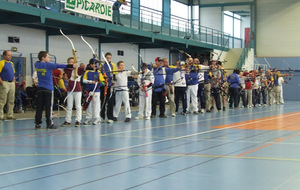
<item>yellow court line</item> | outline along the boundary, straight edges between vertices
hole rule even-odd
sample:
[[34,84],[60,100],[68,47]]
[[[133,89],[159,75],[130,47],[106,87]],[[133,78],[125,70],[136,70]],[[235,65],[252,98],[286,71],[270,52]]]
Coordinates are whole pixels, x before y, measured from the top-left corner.
[[[264,160],[283,161],[287,161],[300,162],[300,159],[286,158],[265,157],[242,156],[219,155],[191,154],[164,154],[144,153],[146,154],[140,153],[115,153],[103,154],[99,153],[98,155],[109,156],[151,156],[170,157],[193,157],[212,158],[225,158],[244,159]],[[11,154],[3,155],[5,154],[0,154],[0,157],[8,157],[12,156],[16,157],[33,156],[71,156],[90,155],[88,154]],[[98,154],[93,154],[96,155]]]

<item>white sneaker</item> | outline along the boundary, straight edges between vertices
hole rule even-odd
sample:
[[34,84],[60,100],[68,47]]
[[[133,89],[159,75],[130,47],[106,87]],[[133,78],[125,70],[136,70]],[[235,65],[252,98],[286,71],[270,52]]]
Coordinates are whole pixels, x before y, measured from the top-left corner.
[[90,125],[90,120],[86,120],[84,123],[84,125]]
[[201,109],[200,112],[201,113],[203,114],[205,111],[204,109]]
[[175,114],[170,115],[173,117],[175,117]]
[[142,120],[143,118],[143,116],[141,115],[139,115],[134,118],[137,120]]
[[150,116],[147,116],[146,118],[145,116],[145,120],[150,120]]
[[261,104],[258,104],[258,107],[261,107]]
[[101,120],[100,119],[96,119],[93,123],[93,125],[96,125],[101,123]]
[[108,122],[106,123],[111,123],[109,124],[114,123],[114,121],[110,119],[106,121]]
[[266,105],[268,104],[263,104],[264,107],[268,106]]

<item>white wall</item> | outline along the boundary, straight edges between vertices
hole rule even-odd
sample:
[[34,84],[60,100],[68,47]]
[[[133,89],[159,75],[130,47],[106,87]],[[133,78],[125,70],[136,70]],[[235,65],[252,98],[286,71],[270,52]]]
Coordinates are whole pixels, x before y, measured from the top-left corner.
[[258,0],[257,3],[257,29],[256,33],[257,41],[257,57],[288,57],[299,56],[300,48],[300,40],[299,35],[300,27],[299,23],[300,15],[300,0]]
[[[18,48],[18,52],[22,52],[22,57],[26,57],[26,81],[29,86],[31,83],[30,75],[31,71],[30,57],[30,53],[35,53],[40,51],[41,50],[45,50],[46,45],[45,36],[45,31],[41,30],[25,28],[16,26],[8,25],[1,25],[0,30],[0,38],[1,50],[10,50],[12,46],[13,47],[17,47]],[[20,39],[20,43],[8,43],[8,36],[19,37]]]
[[[13,47],[17,47],[19,52],[21,52],[23,57],[26,57],[26,76],[25,76],[27,85],[32,85],[31,76],[31,66],[30,53],[37,53],[42,50],[46,50],[46,35],[45,31],[36,29],[32,29],[8,25],[2,25],[0,28],[0,38],[1,50],[9,50]],[[112,52],[112,61],[116,63],[121,60],[125,62],[125,66],[127,70],[132,70],[131,65],[138,69],[138,51],[137,53],[138,46],[127,43],[106,43],[101,45],[101,49],[104,53],[108,52]],[[72,57],[72,48],[70,43],[67,39],[60,35],[56,36],[49,36],[49,53],[56,56],[58,63],[66,64],[68,57]],[[77,51],[78,61],[87,64],[89,60],[93,56],[90,48],[81,40],[80,36],[74,35],[67,36],[72,40]],[[169,49],[163,49],[159,48],[157,49],[141,49],[141,54],[144,62],[149,63],[154,63],[155,57],[164,57],[169,58]],[[91,45],[97,54],[99,50],[98,43],[98,39],[94,38],[84,37],[87,42]],[[20,37],[20,43],[8,43],[8,36]],[[118,56],[117,53],[118,49],[124,51],[124,56]],[[103,59],[100,54],[99,56],[102,61]]]
[[[104,53],[108,52],[112,53],[112,62],[116,64],[117,64],[118,61],[124,61],[125,65],[125,69],[130,70],[132,70],[132,64],[137,70],[138,66],[138,51],[137,53],[138,46],[136,45],[131,44],[127,43],[104,43],[106,44],[101,44],[101,49]],[[118,50],[124,51],[124,56],[118,56],[117,54]],[[102,57],[101,60],[103,60]]]
[[169,59],[169,50],[167,49],[157,48],[155,49],[141,49],[141,55],[143,58],[145,63],[146,62],[147,64],[154,63],[155,63],[155,59],[156,57],[167,58]]
[[222,24],[222,14],[221,7],[214,7],[212,8],[200,8],[200,22],[201,26],[203,26],[207,27],[221,31],[222,31],[222,27],[221,22]]

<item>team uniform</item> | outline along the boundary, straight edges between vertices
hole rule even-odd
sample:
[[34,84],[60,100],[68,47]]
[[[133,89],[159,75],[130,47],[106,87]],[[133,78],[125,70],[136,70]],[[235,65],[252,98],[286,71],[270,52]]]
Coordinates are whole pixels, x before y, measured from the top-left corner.
[[160,67],[156,68],[153,68],[154,82],[152,88],[153,86],[152,103],[152,108],[151,117],[155,117],[156,115],[156,106],[158,101],[160,102],[159,106],[160,114],[159,116],[162,117],[166,117],[165,114],[165,97],[163,93],[164,90],[165,92],[165,84],[166,72],[164,67]]
[[185,74],[187,73],[184,71],[177,71],[177,72],[173,74],[173,79],[175,82],[174,87],[175,85],[175,100],[176,110],[175,108],[176,113],[178,113],[179,107],[179,102],[182,101],[182,103],[183,111],[181,112],[184,116],[187,112],[187,108],[186,93],[187,86],[186,81]]
[[47,128],[52,128],[53,126],[51,117],[52,105],[52,96],[54,88],[53,85],[52,74],[52,70],[59,68],[66,68],[67,66],[68,65],[63,65],[46,62],[41,62],[39,61],[35,63],[35,68],[37,72],[38,79],[37,94],[37,105],[35,119],[36,129],[40,128],[41,121],[42,117],[43,108],[45,107],[46,117]]
[[239,87],[241,83],[240,82],[239,76],[235,73],[230,74],[227,78],[227,82],[229,83],[229,93],[230,95],[229,108],[232,108],[232,104],[234,103],[234,107],[237,108],[238,108],[239,100]]
[[[142,73],[143,74],[139,74],[138,77],[137,81],[140,88],[139,93],[139,108],[138,115],[136,118],[136,119],[140,119],[144,118],[144,107],[145,109],[145,119],[150,119],[151,114],[151,110],[152,92],[152,85],[154,82],[154,77],[153,72],[147,69],[147,71]],[[147,87],[146,91],[145,91],[144,87]]]
[[[106,109],[105,108],[107,103],[107,117],[109,122],[113,121],[113,112],[114,102],[115,100],[113,96],[112,88],[112,84],[113,74],[112,72],[117,71],[117,69],[114,63],[110,62],[112,63],[109,63],[109,67],[106,63],[102,65],[101,66],[101,73],[106,75],[104,77],[107,83],[105,84],[108,86],[101,86],[100,88],[101,94],[100,92],[101,108],[102,108],[100,114],[103,121],[105,120],[105,113]],[[106,93],[105,95],[105,91],[107,91]]]
[[131,121],[129,120],[131,117],[131,112],[129,99],[128,84],[128,76],[130,76],[132,72],[130,71],[120,71],[115,74],[115,80],[116,78],[115,87],[115,99],[116,103],[114,108],[113,113],[114,120],[116,120],[117,117],[118,119],[118,115],[119,115],[122,103],[124,104],[125,114],[126,120],[124,121]]
[[177,67],[173,66],[169,66],[165,68],[167,73],[165,81],[166,84],[167,96],[169,102],[170,110],[172,116],[175,117],[175,108],[176,110],[174,99],[174,85],[173,74],[179,70]]
[[75,107],[76,111],[75,124],[76,127],[79,126],[82,118],[82,111],[81,106],[82,90],[80,81],[81,75],[82,75],[84,71],[84,67],[79,67],[78,70],[77,74],[77,78],[75,78],[75,69],[65,69],[64,71],[67,75],[69,79],[68,85],[67,88],[68,93],[67,98],[67,108],[65,122],[63,125],[64,126],[69,126],[71,122],[72,118],[71,119],[72,115],[73,103],[75,100]]
[[[86,125],[90,124],[91,120],[94,119],[93,124],[96,125],[100,123],[101,122],[100,115],[101,108],[100,105],[100,87],[103,86],[104,80],[104,78],[100,71],[96,70],[86,70],[86,71],[83,76],[83,83],[85,83],[85,89],[89,94],[90,97],[92,97],[92,99],[88,106],[86,110],[86,116],[84,124]],[[98,82],[96,84],[92,84],[93,80],[94,81]]]
[[0,119],[3,120],[4,118],[4,112],[3,107],[4,109],[5,104],[7,104],[7,119],[14,119],[13,112],[15,97],[15,89],[14,74],[15,72],[14,65],[11,61],[7,61],[3,60],[1,61],[0,62],[0,76],[3,82],[3,85],[0,85]]
[[191,66],[190,69],[189,73],[186,75],[187,89],[186,93],[187,97],[187,112],[192,112],[196,114],[197,112],[198,114],[198,101],[197,97],[198,87],[198,78],[197,67],[195,66]]

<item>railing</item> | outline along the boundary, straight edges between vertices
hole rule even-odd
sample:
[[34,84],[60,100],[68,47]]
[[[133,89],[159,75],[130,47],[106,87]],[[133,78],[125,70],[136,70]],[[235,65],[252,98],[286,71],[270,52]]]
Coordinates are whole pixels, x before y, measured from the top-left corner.
[[245,64],[245,62],[248,57],[249,52],[252,47],[253,49],[253,41],[251,38],[247,43],[246,41],[245,47],[243,49],[239,59],[237,63],[236,68],[241,69],[243,69],[243,67]]
[[[148,7],[141,6],[138,8],[134,8],[131,10],[130,2],[127,6],[123,5],[120,10],[121,16],[121,21],[125,26],[145,31],[150,31],[154,33],[159,33],[170,36],[180,38],[191,40],[217,46],[228,48],[242,48],[242,39],[231,36],[221,31],[213,29],[208,27],[201,26],[194,24],[191,28],[191,23],[189,19],[182,18],[175,15],[171,15],[170,17],[165,16],[165,20],[170,21],[170,23],[163,24],[162,16],[162,12],[157,10],[152,9]],[[64,10],[64,0],[7,0],[7,1],[16,3],[20,3],[39,8],[43,8],[51,11],[64,13],[65,12],[70,13],[70,11]],[[76,13],[71,13],[71,14],[88,19],[99,20],[99,19],[89,16]],[[134,17],[133,15],[138,15],[139,12],[140,17]],[[230,43],[223,43],[229,40]],[[107,1],[114,2],[113,0],[109,0]],[[133,14],[131,16],[131,11]]]

